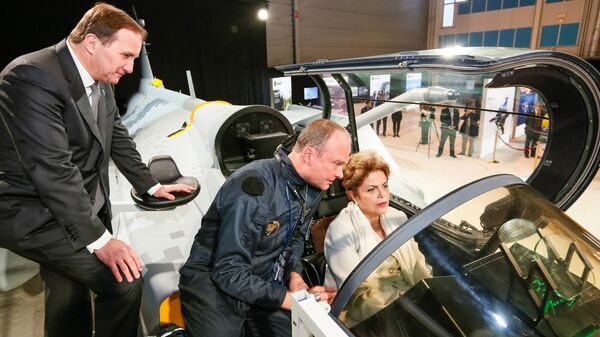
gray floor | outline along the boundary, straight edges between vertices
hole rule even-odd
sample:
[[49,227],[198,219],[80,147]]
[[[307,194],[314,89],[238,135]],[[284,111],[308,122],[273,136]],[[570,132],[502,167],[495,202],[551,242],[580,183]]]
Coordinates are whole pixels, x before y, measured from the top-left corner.
[[5,292],[0,292],[0,337],[43,337],[44,306],[43,301],[44,297],[42,281],[38,273],[37,275],[23,285],[13,290]]

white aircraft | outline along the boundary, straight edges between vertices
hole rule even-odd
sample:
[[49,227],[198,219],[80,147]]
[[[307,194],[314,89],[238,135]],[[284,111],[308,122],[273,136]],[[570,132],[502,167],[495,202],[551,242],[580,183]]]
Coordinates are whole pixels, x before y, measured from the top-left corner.
[[[279,68],[288,76],[311,76],[320,91],[320,109],[294,105],[285,113],[263,105],[239,106],[220,101],[207,101],[166,89],[154,76],[144,49],[141,56],[143,76],[138,93],[130,100],[123,122],[133,137],[142,156],[161,183],[182,180],[198,185],[195,195],[181,195],[173,202],[139,196],[112,164],[110,170],[114,236],[129,242],[144,263],[144,290],[141,316],[145,335],[156,334],[167,322],[182,324],[178,311],[178,270],[186,260],[193,239],[214,196],[229,174],[252,160],[271,157],[275,147],[315,118],[329,118],[348,128],[355,150],[375,149],[391,164],[390,189],[392,193],[391,206],[407,213],[409,220],[379,245],[349,276],[331,306],[316,303],[310,293],[296,293],[292,313],[294,336],[497,335],[557,336],[594,335],[600,325],[600,292],[595,275],[600,267],[600,242],[588,232],[562,213],[584,190],[597,171],[600,148],[600,74],[588,64],[575,57],[557,52],[482,48],[467,48],[458,50],[435,50],[334,61],[323,61]],[[546,102],[550,122],[544,142],[545,150],[526,182],[513,176],[501,175],[480,179],[428,204],[425,194],[404,175],[408,169],[397,164],[389,148],[369,125],[397,111],[404,111],[404,120],[421,118],[419,105],[465,107],[466,100],[498,88],[512,90],[515,107],[529,94],[514,88],[530,88],[538,101]],[[423,280],[355,324],[347,324],[356,290],[389,255],[414,236],[433,271],[433,278]],[[352,95],[352,87],[368,93],[371,75],[389,75],[389,98],[383,101],[367,96]],[[318,217],[337,214],[346,202],[345,193],[335,186],[324,194]],[[306,281],[314,285],[323,282],[323,253],[306,256]],[[496,114],[498,107],[468,106],[481,112],[481,158],[485,142],[505,138],[494,130],[489,137],[488,113]],[[356,117],[354,104],[360,100],[377,100],[378,106]],[[518,116],[529,112],[505,111],[512,116],[503,127],[523,132]],[[417,85],[409,80],[408,74],[420,74]],[[331,107],[333,99],[345,101],[342,107]],[[467,175],[467,182],[481,178]],[[435,128],[426,135],[430,141]]]
[[[139,197],[119,172],[111,166],[111,183],[115,236],[129,242],[143,260],[145,283],[141,314],[146,334],[155,333],[168,322],[182,323],[178,313],[178,269],[185,262],[193,239],[215,194],[229,174],[252,160],[271,157],[277,145],[315,118],[329,118],[349,128],[355,150],[376,149],[391,165],[390,188],[392,192],[391,206],[407,213],[410,220],[385,239],[349,276],[331,307],[315,302],[311,294],[297,292],[292,312],[294,336],[372,336],[419,335],[452,335],[485,333],[495,335],[569,336],[598,332],[600,292],[594,275],[600,264],[599,241],[561,212],[574,202],[589,183],[598,168],[600,92],[598,72],[579,58],[555,52],[476,48],[470,48],[453,55],[437,50],[280,67],[289,76],[310,76],[320,89],[322,109],[294,105],[285,113],[266,106],[236,106],[221,101],[209,102],[166,89],[152,74],[145,50],[141,55],[143,74],[139,92],[131,100],[123,119],[145,160],[149,160],[153,173],[167,173],[158,180],[190,179],[198,184],[198,196],[181,196],[174,202]],[[459,105],[470,91],[530,87],[540,101],[546,102],[551,123],[547,131],[544,152],[527,181],[508,175],[493,176],[470,183],[427,206],[423,192],[410,183],[385,144],[368,124],[402,109],[406,118],[419,116],[419,104],[438,106]],[[433,278],[424,280],[354,325],[346,324],[346,316],[352,314],[353,293],[391,253],[413,236],[433,269]],[[371,74],[390,74],[391,81],[406,82],[406,73],[421,73],[420,85],[389,94],[393,97],[357,117],[354,112],[355,100],[369,100],[373,98],[352,96],[352,87],[366,87]],[[324,194],[318,217],[336,214],[346,203],[345,193],[335,186]],[[321,252],[305,257],[307,283],[322,284],[324,260]],[[345,107],[332,110],[331,102],[342,91]],[[476,108],[482,111],[482,133],[489,113],[496,114],[498,109]],[[518,130],[518,110],[504,127]],[[326,84],[327,77],[333,77],[340,86]]]
[[[163,183],[173,180],[181,175],[195,178],[199,187],[198,196],[172,202],[139,196],[114,166],[110,166],[111,188],[111,200],[113,207],[113,227],[117,237],[130,243],[140,257],[144,265],[144,295],[142,303],[142,317],[147,332],[156,331],[160,324],[159,306],[166,300],[165,309],[171,300],[177,305],[178,270],[187,258],[192,241],[212,200],[225,180],[234,170],[255,159],[270,158],[278,145],[295,132],[292,123],[299,128],[310,120],[320,117],[322,113],[297,107],[285,115],[268,106],[235,106],[222,101],[210,102],[166,89],[160,80],[154,78],[144,49],[141,55],[142,78],[139,92],[131,98],[122,122],[129,130],[144,160],[148,161],[153,173],[169,171],[166,178],[156,177]],[[424,202],[420,191],[403,180],[401,174],[395,174],[396,179],[389,182],[398,193],[411,196],[417,205],[423,206]],[[440,88],[419,88],[396,98],[401,99],[408,95],[422,96],[435,92],[435,102],[445,102],[454,91]],[[358,131],[366,137],[375,140],[372,145],[390,161],[393,170],[398,170],[387,150],[377,142],[377,137],[368,125]],[[380,106],[374,113],[384,113],[396,103],[388,103]],[[341,124],[348,125],[348,119],[343,116],[337,116]]]
[[[143,76],[139,91],[131,100],[123,120],[143,156],[160,182],[183,181],[199,186],[194,195],[179,195],[174,202],[139,196],[113,165],[110,171],[115,236],[130,243],[144,263],[145,282],[141,316],[145,335],[155,334],[168,323],[181,324],[177,289],[179,269],[186,259],[193,239],[214,196],[229,174],[252,160],[271,157],[277,146],[315,118],[329,118],[347,127],[352,137],[353,151],[374,149],[391,164],[391,207],[404,211],[410,220],[390,235],[359,265],[341,287],[332,306],[315,301],[313,296],[305,292],[295,293],[292,314],[293,336],[362,336],[485,335],[582,336],[600,332],[600,292],[596,275],[600,262],[600,241],[563,213],[585,189],[597,171],[600,160],[600,74],[587,63],[575,57],[557,52],[483,48],[423,51],[335,61],[322,61],[279,68],[288,76],[309,76],[319,88],[319,108],[293,105],[284,113],[263,105],[239,106],[220,101],[207,101],[166,89],[153,75],[144,49],[141,56]],[[477,151],[472,158],[474,168],[491,155],[492,142],[494,155],[509,138],[523,133],[523,119],[537,100],[545,103],[547,110],[539,147],[543,149],[532,171],[516,172],[522,179],[507,174],[485,177],[470,173],[461,178],[447,173],[444,179],[455,179],[456,190],[433,200],[413,183],[410,167],[396,162],[398,150],[405,159],[424,153],[379,137],[369,125],[400,110],[417,131],[430,145],[438,131],[435,123],[443,107],[477,110],[481,117]],[[399,247],[413,237],[433,270],[433,277],[422,280],[407,291],[392,297],[357,321],[353,304],[361,285],[369,283],[372,272]],[[0,290],[12,289],[36,273],[36,266],[0,249],[0,267]],[[322,284],[325,261],[317,240],[308,247],[304,276],[310,285]],[[344,192],[335,184],[324,196],[317,217],[335,216],[347,201]],[[388,77],[383,96],[357,95],[371,92],[370,79],[383,75]],[[375,107],[357,117],[358,101],[375,101]],[[434,127],[418,128],[415,122],[422,119]],[[432,166],[417,169],[425,176],[432,174]],[[473,105],[474,97],[485,97],[481,105]],[[490,121],[500,112],[502,125]],[[499,108],[503,102],[513,103],[511,109]],[[449,166],[442,169],[451,172],[451,162],[436,162]]]

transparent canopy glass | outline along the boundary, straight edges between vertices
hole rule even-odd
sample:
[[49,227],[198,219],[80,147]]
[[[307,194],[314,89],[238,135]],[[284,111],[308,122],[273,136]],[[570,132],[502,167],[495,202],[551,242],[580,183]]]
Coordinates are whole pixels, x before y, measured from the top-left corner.
[[[352,115],[347,126],[355,141],[354,150],[370,149],[379,140],[396,160],[400,169],[396,176],[401,176],[421,189],[425,200],[407,199],[414,204],[427,204],[439,198],[446,192],[478,178],[508,172],[525,180],[548,199],[563,209],[573,203],[595,174],[600,160],[600,73],[588,63],[572,55],[553,51],[501,48],[459,47],[397,53],[367,57],[337,60],[320,60],[308,63],[276,67],[287,76],[310,76],[295,82],[299,89],[317,86],[320,92],[319,99],[307,100],[295,93],[290,113],[294,122],[302,118],[297,115],[301,111],[318,119],[319,105],[325,118]],[[448,157],[472,161],[467,172],[460,172]],[[420,188],[430,182],[443,188]],[[426,158],[443,157],[437,161],[421,161],[424,154]],[[451,181],[435,180],[439,176],[449,177]],[[368,124],[374,132],[366,132]]]
[[[410,270],[394,273],[392,269],[407,265],[395,262],[407,259],[406,250],[399,249],[375,266],[343,307],[339,317],[355,336],[418,336],[433,335],[435,325],[451,335],[482,336],[569,336],[592,335],[600,332],[600,292],[596,273],[600,265],[600,254],[580,226],[525,184],[517,184],[491,190],[465,202],[432,223],[412,239],[418,244],[418,254],[422,254],[432,271],[430,275],[410,281],[402,278],[419,272]],[[461,223],[463,236],[443,228],[449,223]],[[477,231],[483,234],[469,236]],[[410,245],[410,241],[399,246]]]
[[[493,88],[488,85],[498,73],[469,74],[438,70],[410,71],[405,68],[394,71],[364,71],[341,74],[350,88],[360,150],[372,149],[374,142],[370,141],[373,130],[399,166],[397,176],[423,190],[424,200],[411,200],[410,195],[398,195],[418,205],[430,203],[449,191],[476,179],[499,173],[509,173],[527,180],[534,172],[538,164],[543,161],[551,124],[550,109],[544,96],[530,88],[520,86]],[[344,90],[330,74],[323,74],[331,102],[331,119],[337,119],[348,116],[348,106]],[[431,179],[442,179],[439,184],[429,184]],[[473,167],[465,174],[460,174],[465,166]],[[448,156],[456,157],[460,160],[447,161]],[[435,159],[437,155],[442,156],[442,161]]]

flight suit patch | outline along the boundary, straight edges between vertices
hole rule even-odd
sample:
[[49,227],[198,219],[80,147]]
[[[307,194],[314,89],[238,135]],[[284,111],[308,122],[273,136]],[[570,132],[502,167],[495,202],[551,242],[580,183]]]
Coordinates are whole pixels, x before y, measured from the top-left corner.
[[259,177],[252,176],[244,179],[242,183],[242,190],[249,195],[254,196],[260,196],[263,194],[264,190],[264,185],[262,181]]
[[274,220],[273,221],[269,221],[266,226],[265,232],[265,236],[269,236],[278,230],[279,230],[280,226],[280,224],[278,221]]

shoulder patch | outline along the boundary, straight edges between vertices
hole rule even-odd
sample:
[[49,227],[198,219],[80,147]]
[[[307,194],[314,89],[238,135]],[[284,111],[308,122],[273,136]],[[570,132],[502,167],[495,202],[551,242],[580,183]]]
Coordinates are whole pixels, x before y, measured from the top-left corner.
[[250,177],[245,178],[242,183],[242,190],[246,193],[253,196],[260,196],[263,194],[264,190],[264,185],[262,181],[259,177],[254,176],[250,176]]

